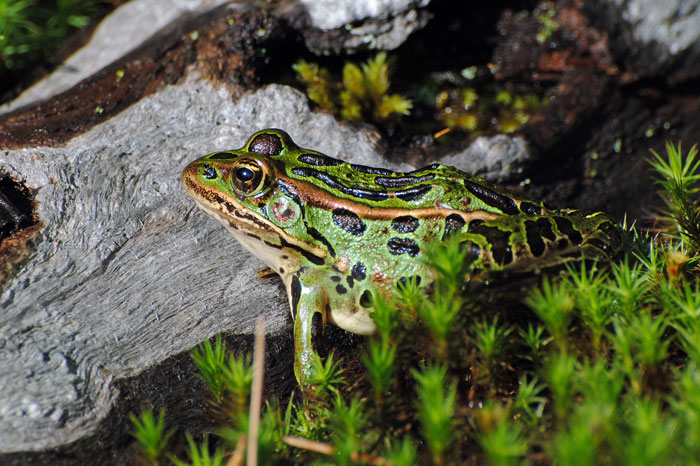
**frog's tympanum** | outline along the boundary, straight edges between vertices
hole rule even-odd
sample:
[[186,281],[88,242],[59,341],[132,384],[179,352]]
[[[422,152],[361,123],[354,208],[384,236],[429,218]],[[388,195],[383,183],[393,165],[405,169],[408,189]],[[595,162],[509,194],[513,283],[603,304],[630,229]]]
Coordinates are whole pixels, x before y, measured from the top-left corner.
[[254,134],[241,149],[211,153],[189,164],[182,173],[182,181],[187,191],[204,211],[219,221],[248,249],[278,273],[285,284],[294,319],[295,375],[303,386],[308,378],[316,342],[327,320],[357,335],[374,332],[370,303],[372,294],[388,295],[401,278],[418,276],[423,284],[431,282],[431,272],[420,258],[427,247],[457,232],[464,238],[476,267],[484,270],[540,270],[583,259],[608,260],[619,252],[621,239],[620,229],[603,213],[586,214],[572,210],[554,210],[539,202],[528,200],[452,167],[436,164],[406,173],[348,163],[296,145],[283,130],[267,129]]

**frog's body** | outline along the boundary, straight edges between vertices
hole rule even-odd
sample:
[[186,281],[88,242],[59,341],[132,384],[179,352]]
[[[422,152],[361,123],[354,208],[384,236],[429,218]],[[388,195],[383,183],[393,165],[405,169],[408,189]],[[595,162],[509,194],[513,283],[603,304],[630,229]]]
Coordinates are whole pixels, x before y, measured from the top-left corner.
[[295,374],[302,385],[308,375],[314,352],[313,343],[328,319],[347,331],[369,335],[375,328],[369,315],[371,294],[389,291],[401,278],[417,276],[425,283],[430,282],[430,272],[420,257],[429,245],[457,232],[465,238],[479,268],[490,270],[511,269],[537,270],[584,258],[608,260],[619,252],[620,233],[609,217],[601,213],[586,215],[576,211],[547,209],[541,202],[529,201],[451,167],[435,164],[407,173],[350,164],[295,145],[289,136],[281,130],[269,129],[255,133],[241,150],[212,153],[193,162],[183,171],[182,180],[188,192],[206,212],[221,222],[240,242],[279,274],[285,283],[294,319],[295,355]]

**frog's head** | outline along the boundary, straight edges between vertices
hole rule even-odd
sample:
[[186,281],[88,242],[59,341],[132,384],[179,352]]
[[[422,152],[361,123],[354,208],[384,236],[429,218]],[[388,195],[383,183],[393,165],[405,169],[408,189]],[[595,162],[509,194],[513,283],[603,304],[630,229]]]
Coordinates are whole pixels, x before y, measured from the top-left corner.
[[197,159],[184,169],[181,179],[186,190],[196,201],[199,206],[226,226],[243,245],[265,260],[268,265],[276,269],[276,257],[284,245],[295,244],[305,230],[302,218],[303,205],[283,180],[285,166],[289,157],[298,152],[298,148],[283,130],[267,129],[255,133],[241,149],[216,152]]

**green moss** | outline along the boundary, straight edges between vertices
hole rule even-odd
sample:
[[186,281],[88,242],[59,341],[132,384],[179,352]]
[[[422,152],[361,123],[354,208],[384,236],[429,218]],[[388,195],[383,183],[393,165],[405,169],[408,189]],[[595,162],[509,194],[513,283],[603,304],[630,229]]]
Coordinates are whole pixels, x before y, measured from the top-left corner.
[[412,107],[412,102],[399,94],[388,94],[390,86],[390,65],[385,52],[380,52],[375,57],[360,65],[349,62],[345,63],[340,80],[334,78],[328,70],[316,64],[301,60],[293,65],[298,80],[305,86],[310,99],[324,109],[332,112],[337,116],[350,121],[368,121],[385,125],[401,115],[409,115]]
[[435,104],[438,121],[447,128],[461,130],[472,136],[493,132],[512,133],[525,123],[546,102],[534,93],[519,94],[512,91],[509,84],[499,86],[488,86],[480,90],[471,87],[461,88],[454,88],[442,90],[436,95]]

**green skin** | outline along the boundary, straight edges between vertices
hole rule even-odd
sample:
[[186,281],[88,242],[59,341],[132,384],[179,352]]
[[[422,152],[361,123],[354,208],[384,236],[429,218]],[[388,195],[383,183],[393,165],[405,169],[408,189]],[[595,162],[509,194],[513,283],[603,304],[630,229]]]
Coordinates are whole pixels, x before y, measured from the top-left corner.
[[548,209],[540,202],[528,200],[452,167],[436,164],[408,173],[402,173],[354,165],[296,146],[284,130],[268,129],[254,134],[240,150],[218,152],[203,157],[187,165],[182,175],[183,185],[200,207],[227,227],[240,242],[279,274],[285,283],[294,319],[295,373],[300,385],[306,386],[319,337],[327,320],[352,333],[371,334],[375,328],[369,314],[371,295],[388,295],[399,280],[406,277],[419,277],[423,285],[431,282],[431,272],[421,259],[428,246],[458,232],[478,269],[533,272],[584,259],[609,260],[619,253],[621,245],[620,229],[603,213],[584,214],[578,211]]

